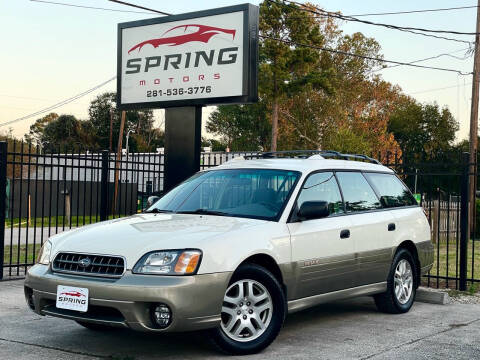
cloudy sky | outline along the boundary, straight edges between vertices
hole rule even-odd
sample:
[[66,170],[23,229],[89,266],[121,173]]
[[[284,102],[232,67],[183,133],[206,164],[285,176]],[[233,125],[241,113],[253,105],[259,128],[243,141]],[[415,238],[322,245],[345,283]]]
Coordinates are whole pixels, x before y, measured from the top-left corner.
[[[116,75],[116,23],[158,16],[154,14],[97,10],[51,4],[26,0],[0,0],[0,112],[0,124],[25,116],[90,89]],[[461,76],[454,73],[400,66],[382,70],[381,74],[386,80],[399,85],[404,92],[413,96],[422,102],[437,102],[441,105],[447,105],[460,123],[459,140],[468,137],[472,76]],[[346,33],[361,32],[376,39],[380,43],[385,59],[409,62],[442,54],[449,54],[419,64],[472,72],[472,56],[464,59],[468,44],[425,37],[379,27],[355,23],[342,23],[341,28]],[[311,2],[330,11],[339,11],[347,15],[454,7],[475,5],[475,0],[380,1],[376,0],[319,0]],[[452,11],[361,17],[366,20],[405,26],[466,32],[474,32],[476,8]],[[237,4],[246,2],[231,0],[205,0],[201,1],[185,0],[128,0],[137,4],[171,13],[179,13]],[[70,113],[81,119],[86,119],[89,102],[100,92],[115,90],[115,80],[82,98],[55,110],[59,113]],[[52,0],[56,2],[121,10],[140,11],[103,0]],[[33,117],[11,125],[14,135],[21,137],[38,117]],[[158,123],[162,122],[163,113],[157,110],[156,115]],[[458,39],[473,41],[473,36],[457,36]],[[205,108],[205,116],[212,109]],[[7,131],[8,127],[3,126],[0,131]]]

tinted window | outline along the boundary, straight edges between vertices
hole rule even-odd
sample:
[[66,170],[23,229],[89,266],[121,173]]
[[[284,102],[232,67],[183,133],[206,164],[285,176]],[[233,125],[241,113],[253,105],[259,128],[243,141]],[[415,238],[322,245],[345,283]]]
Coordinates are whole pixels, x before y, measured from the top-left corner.
[[335,178],[332,172],[314,173],[308,177],[302,189],[297,201],[298,208],[306,201],[325,201],[329,203],[330,214],[344,213],[343,203],[340,192]]
[[365,173],[365,176],[369,179],[370,183],[374,186],[377,192],[381,196],[380,201],[384,207],[399,207],[404,206],[417,205],[416,201],[413,197],[409,190],[395,175],[391,174]]
[[201,210],[219,212],[225,215],[234,216],[258,218],[273,220],[279,215],[290,195],[291,191],[299,176],[298,172],[279,170],[248,169],[240,170],[217,170],[199,173],[173,189],[154,204],[148,211],[155,209],[162,211],[181,212],[189,212]]
[[337,177],[342,190],[347,212],[352,212],[376,209],[381,208],[381,205],[375,193],[362,174],[358,172],[337,172]]

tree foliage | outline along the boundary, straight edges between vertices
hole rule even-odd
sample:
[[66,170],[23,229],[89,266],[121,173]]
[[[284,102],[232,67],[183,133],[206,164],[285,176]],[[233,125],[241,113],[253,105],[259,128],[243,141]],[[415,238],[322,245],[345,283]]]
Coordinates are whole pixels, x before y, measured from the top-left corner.
[[437,103],[429,104],[421,104],[410,98],[405,98],[394,110],[389,120],[388,129],[392,132],[406,155],[419,158],[431,159],[437,158],[440,153],[445,152],[453,147],[455,138],[455,133],[459,130],[459,125],[447,107],[440,108]]
[[[292,5],[265,1],[260,6],[260,29],[259,104],[240,106],[222,106],[212,113],[207,123],[207,130],[218,136],[236,150],[245,150],[244,146],[267,149],[264,144],[266,131],[272,128],[270,138],[273,150],[278,143],[278,149],[329,149],[355,153],[382,154],[393,152],[401,153],[400,147],[390,127],[390,118],[397,108],[406,105],[408,99],[402,92],[400,88],[385,81],[375,72],[382,67],[381,47],[376,40],[359,33],[344,35],[335,19],[315,16],[309,12]],[[265,109],[264,116],[257,124],[254,116],[248,116],[245,120],[245,114],[258,114],[258,108]],[[276,122],[278,125],[278,138],[274,139]],[[334,49],[334,51],[320,51],[318,47]],[[306,9],[316,9],[312,4],[305,4]],[[293,43],[313,45],[311,47],[299,46]],[[349,56],[345,53],[353,53],[360,57]]]
[[[112,117],[113,121],[112,132],[112,151],[116,152],[117,148],[120,125],[120,112],[116,110],[115,93],[108,92],[98,95],[91,103],[88,110],[90,119],[80,120],[71,115],[66,114],[60,116],[55,113],[51,113],[37,120],[34,124],[30,126],[30,132],[24,137],[28,143],[38,145],[46,151],[57,151],[61,148],[80,149],[94,151],[109,149],[110,137],[110,122]],[[164,146],[164,134],[163,130],[154,126],[154,119],[152,109],[126,111],[126,122],[124,132],[123,146],[125,146],[125,138],[127,133],[130,129],[129,147],[130,151],[148,152]]]

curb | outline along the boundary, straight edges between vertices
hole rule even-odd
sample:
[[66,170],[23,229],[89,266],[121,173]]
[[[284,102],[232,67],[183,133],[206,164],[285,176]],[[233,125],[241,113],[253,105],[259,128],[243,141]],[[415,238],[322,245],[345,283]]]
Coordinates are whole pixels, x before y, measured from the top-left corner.
[[449,293],[436,291],[430,289],[426,289],[421,287],[417,289],[416,297],[415,300],[419,302],[443,305],[450,303],[450,298],[448,294]]

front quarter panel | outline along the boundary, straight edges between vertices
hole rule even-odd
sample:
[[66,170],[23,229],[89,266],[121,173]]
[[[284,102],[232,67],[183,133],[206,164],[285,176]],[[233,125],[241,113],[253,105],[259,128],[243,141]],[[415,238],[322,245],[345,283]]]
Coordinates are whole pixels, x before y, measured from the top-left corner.
[[265,254],[270,256],[279,264],[289,263],[291,258],[290,236],[286,224],[275,222],[264,222],[264,223],[244,229],[227,233],[206,240],[199,246],[203,252],[202,261],[198,273],[203,274],[219,272],[233,272],[244,260],[253,255],[260,254]]

